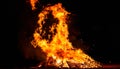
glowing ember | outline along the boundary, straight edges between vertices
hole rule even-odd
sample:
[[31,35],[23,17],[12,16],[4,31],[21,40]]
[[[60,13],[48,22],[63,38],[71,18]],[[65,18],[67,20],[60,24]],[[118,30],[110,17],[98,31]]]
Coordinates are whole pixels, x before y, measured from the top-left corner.
[[[71,41],[70,43],[68,37],[69,33],[68,31],[67,20],[68,14],[71,14],[68,12],[63,8],[61,3],[57,3],[59,4],[56,4],[52,6],[48,6],[43,9],[38,16],[39,18],[38,22],[39,26],[35,31],[33,36],[34,38],[35,39],[31,41],[32,45],[36,48],[37,46],[41,48],[46,54],[47,55],[46,60],[46,64],[49,66],[55,66],[60,68],[65,67],[70,68],[70,67],[87,68],[92,68],[101,67],[101,65],[94,60],[83,52],[81,49],[77,49],[73,48]],[[41,66],[40,64],[39,66]]]

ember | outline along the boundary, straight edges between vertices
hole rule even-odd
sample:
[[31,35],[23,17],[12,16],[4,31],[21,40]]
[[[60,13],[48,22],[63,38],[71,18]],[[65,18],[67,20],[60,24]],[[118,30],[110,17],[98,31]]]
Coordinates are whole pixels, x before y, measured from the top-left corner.
[[[69,35],[67,21],[68,23],[67,18],[69,13],[70,16],[70,12],[68,12],[63,8],[61,3],[59,3],[54,5],[50,5],[48,6],[43,8],[43,9],[39,14],[38,16],[39,18],[38,22],[39,26],[35,31],[33,35],[34,39],[31,42],[31,43],[34,47],[35,49],[37,46],[40,47],[43,51],[44,52],[45,52],[47,56],[45,62],[44,62],[37,66],[39,67],[44,67],[42,66],[48,67],[53,66],[59,68],[96,68],[101,67],[100,63],[97,62],[89,56],[87,55],[80,49],[73,48],[72,43],[69,41],[68,36]],[[32,1],[32,8],[36,7],[33,5],[37,1],[35,0],[36,1],[34,2],[33,2],[34,0],[30,0]]]

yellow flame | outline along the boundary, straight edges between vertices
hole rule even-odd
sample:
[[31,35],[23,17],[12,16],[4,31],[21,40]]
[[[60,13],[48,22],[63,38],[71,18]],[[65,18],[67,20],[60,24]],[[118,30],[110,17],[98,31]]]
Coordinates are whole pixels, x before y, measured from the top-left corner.
[[[39,18],[38,22],[39,26],[35,31],[34,36],[33,34],[34,40],[31,42],[34,47],[39,46],[47,55],[47,59],[46,61],[50,62],[50,58],[54,59],[51,61],[55,60],[54,65],[58,66],[59,67],[62,63],[63,65],[63,67],[68,67],[67,61],[76,62],[83,63],[87,62],[87,63],[91,64],[91,67],[96,67],[100,65],[98,64],[90,57],[84,53],[81,49],[77,49],[73,48],[72,44],[70,41],[69,43],[68,34],[69,36],[67,21],[68,14],[71,14],[68,12],[63,8],[61,3],[57,3],[59,4],[56,4],[52,6],[45,7],[42,11],[38,16]],[[50,15],[51,13],[54,18],[53,19],[59,20],[57,21],[50,27],[45,27],[49,29],[49,33],[50,32],[53,34],[48,34],[46,30],[43,29],[44,25],[48,22],[44,21],[49,18],[48,17],[49,13]],[[42,37],[47,34],[48,35],[47,37],[49,38],[45,39]],[[52,35],[52,39],[53,40],[49,41],[51,35]],[[55,29],[56,31],[56,32],[54,31]]]

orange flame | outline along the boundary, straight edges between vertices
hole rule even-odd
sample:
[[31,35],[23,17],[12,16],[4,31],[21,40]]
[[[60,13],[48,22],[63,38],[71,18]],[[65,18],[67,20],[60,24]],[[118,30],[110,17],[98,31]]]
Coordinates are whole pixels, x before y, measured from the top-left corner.
[[39,1],[37,0],[30,0],[30,3],[32,7],[32,10],[35,10],[36,9],[35,4]]
[[[85,54],[81,49],[77,49],[73,48],[72,44],[70,41],[69,43],[68,34],[69,36],[67,21],[68,14],[71,14],[68,12],[63,8],[61,3],[57,3],[59,4],[56,4],[52,6],[45,7],[42,12],[40,12],[39,16],[38,14],[39,19],[38,22],[39,26],[35,31],[34,36],[33,34],[34,40],[31,42],[34,47],[39,46],[47,55],[47,59],[46,57],[48,64],[48,65],[52,65],[52,64],[48,62],[52,59],[50,58],[52,58],[53,64],[54,65],[60,67],[61,64],[64,67],[69,67],[67,63],[68,61],[76,63],[82,63],[80,64],[88,63],[90,66],[87,67],[95,67],[100,66],[99,64],[95,62],[92,58]],[[50,13],[52,15],[51,17],[52,23],[53,21],[55,22],[51,24],[53,25],[51,26],[45,26],[47,27],[43,26],[47,24],[51,21],[49,20],[48,22],[46,21],[49,17]],[[47,37],[48,38],[43,38],[43,36]],[[47,35],[47,36],[44,35],[48,34]],[[47,32],[46,30],[47,28]]]

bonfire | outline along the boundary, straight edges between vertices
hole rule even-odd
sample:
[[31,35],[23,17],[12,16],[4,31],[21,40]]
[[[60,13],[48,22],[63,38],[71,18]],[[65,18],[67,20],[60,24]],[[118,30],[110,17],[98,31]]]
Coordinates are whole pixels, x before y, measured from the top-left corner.
[[[64,7],[63,8],[62,3],[56,3],[58,4],[51,5],[49,4],[48,6],[44,7],[42,11],[38,14],[38,19],[39,17],[37,24],[38,22],[39,27],[37,28],[36,29],[34,33],[33,34],[33,38],[34,38],[31,42],[31,44],[35,47],[33,48],[39,47],[44,53],[45,55],[46,53],[46,60],[38,65],[38,67],[47,66],[45,67],[53,66],[59,68],[97,68],[101,67],[100,63],[96,61],[86,54],[79,48],[78,50],[78,48],[74,48],[68,38],[69,33],[68,28],[68,22],[69,22],[68,18],[71,13],[66,11]],[[35,7],[35,2],[36,4],[37,0],[32,0],[30,1],[32,9],[33,10],[37,9]]]

